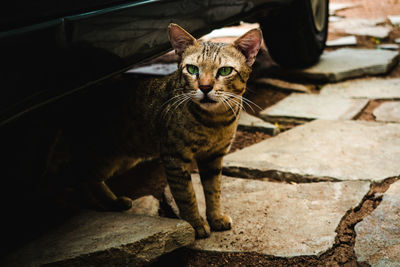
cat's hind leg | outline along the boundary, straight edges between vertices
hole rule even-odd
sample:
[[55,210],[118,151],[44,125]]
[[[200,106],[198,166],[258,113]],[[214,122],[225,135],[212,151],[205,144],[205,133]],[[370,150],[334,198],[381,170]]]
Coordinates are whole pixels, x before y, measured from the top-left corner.
[[91,181],[83,183],[83,186],[86,192],[91,196],[95,203],[94,204],[97,208],[101,210],[114,211],[122,211],[130,209],[132,206],[132,201],[130,198],[123,196],[117,197],[105,183],[104,181]]

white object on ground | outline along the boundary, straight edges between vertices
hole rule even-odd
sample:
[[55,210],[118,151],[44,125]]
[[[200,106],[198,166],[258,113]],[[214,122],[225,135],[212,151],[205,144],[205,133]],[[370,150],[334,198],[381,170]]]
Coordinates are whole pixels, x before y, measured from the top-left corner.
[[353,34],[352,36],[348,36],[337,38],[339,39],[331,40],[326,42],[326,46],[330,47],[335,46],[342,46],[351,45],[355,45],[357,44],[357,40],[355,36]]

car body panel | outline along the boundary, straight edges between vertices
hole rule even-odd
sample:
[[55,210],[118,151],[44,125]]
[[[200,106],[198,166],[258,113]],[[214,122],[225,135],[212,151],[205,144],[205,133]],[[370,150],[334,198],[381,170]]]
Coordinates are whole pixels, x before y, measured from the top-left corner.
[[0,101],[0,125],[3,125],[34,109],[82,89],[123,71],[144,60],[161,54],[171,49],[167,36],[167,25],[172,22],[177,23],[197,37],[217,28],[239,21],[254,13],[289,4],[292,0],[260,0],[256,1],[238,0],[227,1],[217,0],[202,1],[198,0],[186,1],[168,1],[149,0],[145,1],[136,1],[51,19],[33,25],[29,25],[0,32],[0,57],[2,61]]

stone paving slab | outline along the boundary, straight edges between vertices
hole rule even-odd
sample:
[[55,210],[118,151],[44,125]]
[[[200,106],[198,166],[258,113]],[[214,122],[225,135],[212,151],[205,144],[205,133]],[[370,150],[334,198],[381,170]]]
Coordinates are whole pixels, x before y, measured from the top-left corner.
[[388,37],[390,32],[392,28],[389,26],[385,26],[377,25],[385,22],[385,18],[375,19],[367,19],[351,18],[347,18],[342,20],[331,23],[330,25],[334,31],[338,32],[342,32],[347,34],[374,37],[383,39]]
[[357,40],[355,36],[353,35],[349,36],[347,36],[338,38],[333,40],[326,41],[326,46],[331,47],[338,46],[342,46],[357,45]]
[[370,78],[366,79],[360,79],[350,80],[338,83],[333,84],[329,84],[323,87],[322,88],[320,94],[323,95],[339,95],[344,97],[357,98],[380,99],[400,99],[400,78],[385,79],[377,78]]
[[400,15],[389,15],[388,18],[393,26],[394,25],[400,26]]
[[393,101],[391,102],[387,102],[383,103],[373,111],[373,115],[374,115],[377,121],[390,122],[395,122],[400,123],[400,102],[398,101]]
[[337,12],[342,10],[356,7],[360,5],[361,4],[349,3],[330,3],[329,6],[329,14],[332,15],[336,14]]
[[[231,216],[233,221],[232,231],[213,232],[209,239],[197,240],[190,248],[197,250],[232,252],[253,252],[282,257],[291,257],[305,255],[319,255],[333,246],[336,234],[335,230],[346,211],[357,206],[368,191],[370,183],[364,181],[328,182],[301,184],[288,184],[227,177],[222,177],[222,211]],[[194,175],[193,180],[201,211],[204,215],[204,197],[198,175]]]
[[368,100],[364,99],[354,99],[331,95],[325,95],[307,94],[309,95],[294,93],[270,107],[260,112],[259,116],[268,121],[275,119],[279,121],[279,119],[283,120],[289,118],[296,118],[308,120],[319,119],[342,120],[354,118],[368,103]]
[[279,130],[276,126],[261,119],[257,117],[250,115],[242,110],[238,123],[238,128],[242,130],[253,131],[258,131],[266,133],[272,135],[276,135],[279,131]]
[[400,175],[400,125],[396,124],[361,121],[340,121],[316,120],[282,133],[274,137],[227,155],[224,159],[223,172],[231,176],[248,177],[254,176],[297,181],[330,180],[370,180],[379,181],[386,178]]
[[374,267],[400,266],[400,181],[396,181],[384,194],[383,199],[379,206],[374,211],[355,226],[356,236],[355,249],[354,247],[355,253],[359,262],[366,262]]
[[388,38],[391,30],[391,28],[386,26],[360,26],[360,27],[344,29],[343,32],[347,34],[351,34],[361,36],[368,36],[383,39]]
[[293,92],[310,93],[312,93],[311,92],[310,88],[302,84],[294,83],[272,78],[260,78],[255,81],[255,83],[267,85],[268,87],[272,87],[287,91]]
[[396,44],[380,44],[382,45],[377,45],[377,48],[380,49],[384,49],[397,51],[398,50],[400,46]]
[[289,72],[292,75],[313,80],[337,82],[346,79],[353,78],[365,75],[377,75],[386,73],[394,67],[398,63],[399,52],[395,51],[371,49],[344,48],[329,52],[324,52],[316,65],[305,69]]
[[119,212],[102,212],[86,211],[66,222],[59,228],[26,246],[0,262],[1,266],[41,266],[46,264],[60,266],[96,266],[100,263],[104,263],[108,266],[141,266],[164,254],[194,242],[194,230],[186,221],[156,217],[140,216]]
[[330,23],[331,22],[334,22],[339,21],[344,19],[344,17],[334,15],[330,15],[328,19]]

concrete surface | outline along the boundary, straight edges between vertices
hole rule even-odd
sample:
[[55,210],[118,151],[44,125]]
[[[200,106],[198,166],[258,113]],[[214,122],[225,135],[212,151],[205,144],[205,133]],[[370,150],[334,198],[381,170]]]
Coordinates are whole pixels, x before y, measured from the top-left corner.
[[260,112],[259,116],[268,121],[277,120],[287,118],[311,120],[316,119],[345,120],[352,119],[367,105],[368,101],[363,99],[354,99],[330,95],[329,96],[312,94],[307,95],[303,94],[294,93],[274,105]]
[[397,64],[398,60],[399,52],[395,51],[369,49],[347,48],[342,48],[331,52],[324,52],[317,64],[311,67],[293,72],[289,72],[293,75],[313,80],[336,82],[346,79],[353,78],[365,75],[375,75],[387,73],[390,70]]
[[400,78],[383,79],[381,78],[364,78],[360,79],[350,80],[338,83],[330,84],[327,85],[322,88],[320,94],[323,95],[339,95],[344,97],[357,98],[380,99],[400,99]]

